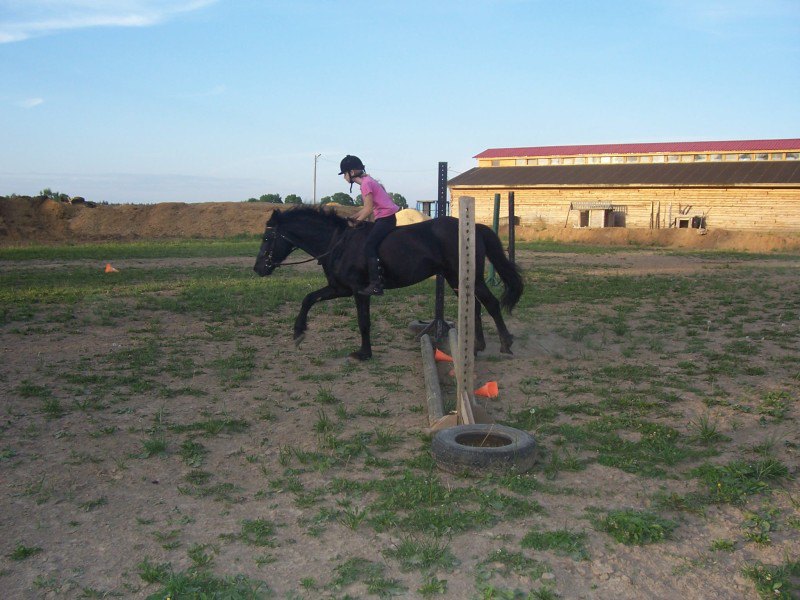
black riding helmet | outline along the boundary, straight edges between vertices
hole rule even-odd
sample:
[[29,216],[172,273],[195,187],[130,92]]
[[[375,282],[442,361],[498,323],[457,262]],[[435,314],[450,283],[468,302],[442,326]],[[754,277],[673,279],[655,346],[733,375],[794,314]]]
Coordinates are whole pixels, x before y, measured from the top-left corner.
[[340,169],[339,176],[352,170],[358,170],[363,171],[365,170],[365,166],[361,160],[357,156],[347,155],[342,160],[340,164]]

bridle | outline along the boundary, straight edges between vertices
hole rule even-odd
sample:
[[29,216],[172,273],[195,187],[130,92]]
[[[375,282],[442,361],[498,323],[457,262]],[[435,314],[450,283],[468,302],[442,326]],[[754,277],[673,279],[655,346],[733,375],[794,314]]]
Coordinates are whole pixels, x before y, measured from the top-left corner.
[[287,242],[295,249],[301,247],[283,233],[279,231],[277,227],[268,227],[264,237],[264,242],[272,241],[270,249],[265,261],[265,266],[270,269],[274,269],[280,266],[289,266],[302,264],[316,260],[318,261],[328,255],[344,241],[344,237],[341,238],[323,254],[317,255],[311,255],[311,258],[303,260],[288,263],[282,262],[275,264],[272,261],[275,244],[275,240],[280,237]]

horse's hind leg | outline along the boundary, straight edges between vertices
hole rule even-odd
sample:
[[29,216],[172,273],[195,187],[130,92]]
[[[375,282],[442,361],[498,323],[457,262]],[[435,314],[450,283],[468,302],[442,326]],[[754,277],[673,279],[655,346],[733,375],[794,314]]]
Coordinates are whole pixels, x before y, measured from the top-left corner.
[[[474,348],[475,352],[486,350],[486,345],[481,316],[481,304],[476,294],[475,305],[475,315]],[[446,280],[455,293],[458,294],[458,275],[453,276],[446,276]]]
[[501,346],[500,352],[511,354],[511,346],[513,342],[513,337],[506,327],[501,311],[500,303],[488,288],[482,278],[476,282],[475,294],[477,298],[487,310],[494,321],[499,334]]

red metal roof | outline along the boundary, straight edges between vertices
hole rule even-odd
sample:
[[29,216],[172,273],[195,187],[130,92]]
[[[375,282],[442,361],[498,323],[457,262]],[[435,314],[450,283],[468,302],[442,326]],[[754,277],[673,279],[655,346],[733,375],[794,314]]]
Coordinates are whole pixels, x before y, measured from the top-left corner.
[[800,138],[788,139],[720,141],[642,143],[620,144],[576,145],[488,149],[474,157],[478,159],[542,156],[607,155],[613,154],[678,153],[735,152],[762,152],[796,150],[800,149]]

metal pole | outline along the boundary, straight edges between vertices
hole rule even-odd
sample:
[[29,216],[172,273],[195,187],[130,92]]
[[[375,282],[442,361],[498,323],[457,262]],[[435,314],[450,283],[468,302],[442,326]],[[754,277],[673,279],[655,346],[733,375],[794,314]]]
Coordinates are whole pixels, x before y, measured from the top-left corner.
[[[441,344],[444,340],[447,334],[449,327],[444,318],[444,276],[438,273],[436,277],[435,298],[435,310],[434,319],[425,326],[418,336],[419,337],[427,333],[437,344]],[[439,162],[438,185],[438,193],[436,214],[436,218],[444,218],[447,214],[447,162]]]
[[[494,197],[493,227],[494,234],[498,234],[499,228],[499,218],[501,195],[502,194],[496,193]],[[490,263],[487,283],[491,285],[496,286],[500,284],[500,280],[496,277],[494,265]]]
[[513,264],[515,261],[515,215],[514,196],[514,192],[510,191],[508,195],[509,231],[509,247],[508,249],[509,259]]
[[[435,338],[440,344],[443,339],[447,330],[444,320],[444,277],[440,273],[436,278],[435,321],[436,325],[435,330]],[[439,162],[438,169],[438,188],[437,207],[436,218],[442,218],[446,216],[447,206],[447,162]]]
[[316,205],[316,200],[317,192],[316,194],[317,186],[317,161],[321,154],[314,154],[314,168],[313,191],[313,204]]

